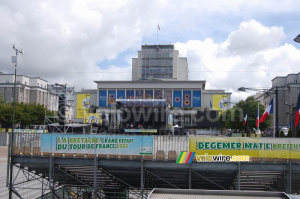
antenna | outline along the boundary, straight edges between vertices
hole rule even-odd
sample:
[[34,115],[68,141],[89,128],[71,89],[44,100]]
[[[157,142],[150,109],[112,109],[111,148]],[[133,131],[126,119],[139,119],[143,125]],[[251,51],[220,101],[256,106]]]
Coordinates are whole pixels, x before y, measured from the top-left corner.
[[21,50],[19,50],[15,48],[15,44],[13,44],[13,48],[16,52],[16,57],[18,54],[19,53],[23,55],[23,51],[22,53],[23,49]]

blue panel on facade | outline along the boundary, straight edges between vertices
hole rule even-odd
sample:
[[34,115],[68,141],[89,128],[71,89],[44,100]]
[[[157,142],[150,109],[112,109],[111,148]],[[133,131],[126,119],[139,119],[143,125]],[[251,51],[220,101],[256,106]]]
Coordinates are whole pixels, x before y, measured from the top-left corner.
[[153,90],[146,90],[145,93],[145,99],[153,99]]
[[127,90],[126,93],[126,99],[134,99],[134,90]]
[[99,92],[99,107],[106,107],[107,93],[107,91],[106,90],[102,90],[100,91]]
[[183,107],[191,107],[191,91],[183,91]]
[[117,99],[125,99],[125,90],[118,90],[117,93]]
[[182,96],[182,92],[180,91],[175,91],[174,89],[173,93],[174,91],[173,98],[173,107],[181,107]]
[[201,107],[201,91],[193,91],[193,107]]
[[108,107],[112,107],[110,106],[113,105],[115,103],[116,97],[116,91],[114,90],[108,90]]

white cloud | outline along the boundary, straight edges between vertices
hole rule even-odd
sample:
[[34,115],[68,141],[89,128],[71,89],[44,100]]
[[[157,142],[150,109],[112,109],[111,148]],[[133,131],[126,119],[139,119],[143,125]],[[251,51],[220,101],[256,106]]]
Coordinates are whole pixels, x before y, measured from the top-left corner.
[[[290,44],[279,45],[284,37],[284,33],[282,27],[267,27],[251,19],[250,21],[241,23],[239,30],[233,32],[229,35],[227,40],[221,43],[215,43],[212,39],[208,38],[203,41],[195,40],[191,40],[184,43],[177,43],[175,44],[181,55],[188,57],[189,67],[189,78],[193,80],[205,80],[208,82],[206,88],[209,89],[224,89],[233,92],[232,97],[232,101],[237,101],[250,95],[250,93],[243,93],[237,92],[238,87],[259,88],[271,88],[271,81],[274,77],[286,75],[290,73],[298,73],[300,62],[300,51]],[[240,39],[247,35],[248,40]],[[250,29],[252,34],[248,35]]]
[[[149,27],[153,27],[154,32],[164,7],[165,3],[155,2],[137,2],[132,0],[122,1],[86,1],[77,0],[73,1],[37,1],[23,2],[11,1],[0,4],[0,35],[1,39],[0,52],[0,64],[2,72],[13,73],[13,68],[9,58],[14,54],[11,44],[15,43],[17,48],[23,49],[24,54],[23,58],[19,57],[18,73],[30,76],[40,76],[52,83],[64,83],[69,82],[74,85],[77,89],[83,87],[88,88],[92,88],[96,87],[95,80],[110,79],[130,79],[131,75],[131,63],[124,63],[122,67],[116,66],[105,66],[105,70],[99,69],[98,64],[105,60],[112,60],[117,58],[118,54],[129,49],[138,49],[144,36],[150,35]],[[151,15],[151,20],[143,20],[150,17]],[[130,71],[125,73],[123,70]]]
[[265,27],[260,23],[254,20],[250,20],[249,22],[242,22],[240,25],[239,30],[232,32],[228,37],[227,43],[228,43],[227,49],[229,53],[241,55],[250,53],[254,53],[259,51],[277,47],[285,36],[282,27]]
[[[239,99],[249,94],[239,94],[235,92],[238,87],[271,87],[271,81],[275,76],[299,72],[300,58],[299,50],[289,44],[284,44],[284,38],[294,33],[285,32],[280,22],[272,21],[273,26],[267,26],[255,17],[264,15],[277,16],[286,13],[293,15],[295,24],[298,11],[295,0],[279,1],[242,0],[224,1],[215,0],[207,1],[192,0],[188,2],[180,0],[174,1],[167,0],[139,1],[134,0],[114,1],[101,0],[31,1],[0,0],[0,36],[1,40],[0,51],[0,72],[13,73],[13,66],[10,62],[10,57],[15,54],[11,45],[15,42],[17,49],[24,49],[24,56],[19,58],[18,73],[30,76],[39,76],[51,83],[66,83],[75,85],[76,89],[87,88],[96,88],[95,80],[131,80],[131,58],[127,53],[124,62],[119,65],[108,64],[99,68],[103,61],[120,59],[120,53],[128,51],[138,51],[143,41],[156,42],[156,32],[157,22],[161,27],[159,34],[162,43],[175,43],[180,55],[188,57],[190,76],[192,80],[199,79],[207,81],[207,89],[225,89],[233,92],[233,98]],[[215,35],[221,35],[218,39]],[[132,56],[137,57],[137,53]],[[248,20],[252,18],[257,20]]]

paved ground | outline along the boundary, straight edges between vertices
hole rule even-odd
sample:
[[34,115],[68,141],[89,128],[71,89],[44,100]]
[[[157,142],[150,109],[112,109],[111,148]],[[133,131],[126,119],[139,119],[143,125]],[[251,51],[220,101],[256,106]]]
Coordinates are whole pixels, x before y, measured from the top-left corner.
[[[26,176],[21,172],[17,172],[20,171],[15,167],[14,166],[13,174],[15,181],[16,184],[20,184],[15,187],[15,188],[24,199],[33,199],[39,197],[41,194],[41,183],[37,180],[32,180],[28,182],[24,183],[20,183],[27,180]],[[6,186],[7,163],[7,153],[8,147],[6,146],[0,146],[0,199],[7,199],[8,197],[8,189]],[[20,197],[17,197],[14,193],[12,197],[13,199],[17,199]],[[45,191],[48,192],[50,191]]]
[[0,163],[6,163],[7,162],[7,158],[8,148],[7,146],[0,146]]

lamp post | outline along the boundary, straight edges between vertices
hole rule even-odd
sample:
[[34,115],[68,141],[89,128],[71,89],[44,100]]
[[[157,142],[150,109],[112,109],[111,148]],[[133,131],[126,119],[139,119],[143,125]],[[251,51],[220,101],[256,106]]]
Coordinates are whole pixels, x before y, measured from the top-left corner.
[[294,40],[295,42],[300,43],[300,33]]
[[12,150],[13,140],[14,129],[15,121],[15,115],[16,91],[16,77],[17,71],[16,73],[17,65],[17,58],[18,54],[23,54],[21,50],[16,49],[14,44],[13,43],[13,48],[15,51],[16,52],[16,56],[12,56],[12,64],[13,62],[15,66],[14,81],[13,100],[13,108],[12,127],[12,133],[9,133],[9,140],[7,164],[7,187],[9,183],[9,199],[13,198],[12,197],[12,175],[13,165],[11,159]]

